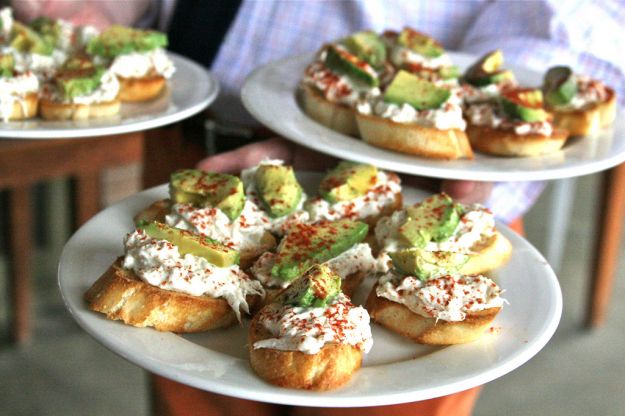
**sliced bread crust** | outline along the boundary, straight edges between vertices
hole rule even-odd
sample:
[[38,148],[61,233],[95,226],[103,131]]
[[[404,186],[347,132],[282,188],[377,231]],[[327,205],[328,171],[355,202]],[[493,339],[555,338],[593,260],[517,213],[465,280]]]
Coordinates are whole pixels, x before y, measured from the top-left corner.
[[111,117],[119,114],[121,101],[117,99],[111,101],[91,104],[83,104],[63,103],[43,98],[40,101],[40,113],[42,117],[47,120],[83,120],[95,118]]
[[314,120],[331,129],[343,134],[355,137],[359,137],[359,132],[355,116],[355,109],[343,104],[335,103],[328,100],[308,85],[301,85],[299,93],[301,104],[304,112]]
[[140,78],[130,78],[118,77],[120,85],[120,90],[119,97],[122,102],[140,102],[154,99],[163,91],[166,85],[166,79],[160,75],[154,75]]
[[39,98],[37,93],[29,93],[22,97],[15,98],[12,104],[11,111],[10,115],[8,116],[8,120],[22,120],[34,117],[37,115],[39,103]]
[[485,239],[472,247],[476,254],[470,256],[469,259],[460,270],[460,273],[467,275],[476,274],[483,274],[495,269],[506,263],[510,258],[512,251],[512,246],[509,240],[498,231],[492,236]]
[[613,89],[606,87],[608,94],[608,99],[602,102],[596,103],[582,109],[576,110],[559,110],[555,108],[548,109],[554,117],[553,122],[559,128],[568,130],[571,136],[589,136],[597,134],[600,130],[613,124],[616,117],[616,95]]
[[517,135],[513,130],[499,129],[495,129],[485,126],[468,125],[467,132],[471,145],[474,149],[483,153],[501,156],[523,157],[543,155],[559,151],[564,145],[569,136],[568,131],[555,128],[551,136],[545,136],[537,134]]

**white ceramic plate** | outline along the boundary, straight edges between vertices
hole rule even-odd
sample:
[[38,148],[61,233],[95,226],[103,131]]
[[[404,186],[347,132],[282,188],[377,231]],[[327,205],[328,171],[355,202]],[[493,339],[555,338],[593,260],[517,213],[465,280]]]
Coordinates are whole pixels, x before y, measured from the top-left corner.
[[[515,181],[555,179],[579,176],[607,169],[625,161],[625,114],[618,115],[614,127],[603,130],[597,137],[576,138],[569,140],[563,150],[550,155],[527,158],[503,158],[476,153],[474,160],[443,161],[408,155],[371,146],[361,140],[338,133],[316,122],[307,116],[296,102],[295,90],[307,65],[313,60],[312,55],[303,55],[271,63],[255,70],[247,79],[242,90],[242,99],[245,106],[254,117],[269,128],[288,139],[323,153],[330,154],[340,158],[375,164],[380,167],[394,171],[439,178],[487,181]],[[531,86],[541,85],[542,74],[525,68],[509,66],[514,72],[521,84]],[[463,68],[474,62],[476,58],[465,54],[450,53],[454,63]]]
[[79,121],[49,121],[38,118],[22,121],[0,122],[0,138],[19,139],[43,139],[80,138],[127,133],[149,129],[172,123],[189,117],[199,112],[205,108],[217,97],[219,90],[218,83],[208,71],[195,62],[174,53],[168,52],[177,70],[169,81],[167,90],[159,97],[154,100],[142,103],[123,103],[119,115],[114,117]]
[[[562,310],[561,292],[555,275],[543,257],[526,241],[501,224],[498,229],[512,242],[514,249],[511,261],[493,274],[504,290],[508,303],[497,317],[492,330],[479,340],[469,344],[446,347],[427,347],[418,345],[378,326],[373,324],[374,347],[365,358],[363,365],[346,387],[335,391],[318,393],[285,389],[272,386],[259,379],[250,368],[246,347],[247,325],[200,334],[181,336],[145,328],[136,328],[105,319],[103,315],[86,310],[82,295],[123,251],[122,237],[133,229],[132,216],[156,200],[167,196],[167,186],[163,185],[135,195],[101,212],[76,232],[66,245],[61,257],[58,275],[60,289],[66,306],[80,326],[108,348],[141,367],[179,382],[217,393],[254,400],[304,406],[356,407],[417,401],[457,392],[486,383],[511,371],[526,362],[544,346],[556,330]],[[314,192],[320,176],[311,173],[298,175],[306,187]],[[425,197],[422,192],[406,189],[404,195],[408,204]],[[363,289],[355,297],[354,301],[364,300],[368,289]]]

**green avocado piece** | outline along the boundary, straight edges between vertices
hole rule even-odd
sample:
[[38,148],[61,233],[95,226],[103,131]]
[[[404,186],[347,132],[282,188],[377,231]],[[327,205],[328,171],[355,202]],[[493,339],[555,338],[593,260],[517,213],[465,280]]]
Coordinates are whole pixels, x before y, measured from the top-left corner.
[[334,45],[330,45],[326,48],[326,52],[324,64],[332,70],[371,87],[377,87],[379,84],[379,79],[373,68],[365,61],[350,53],[344,48]]
[[434,109],[438,108],[449,99],[451,93],[448,89],[437,87],[435,84],[401,69],[386,90],[383,97],[384,101],[400,105],[406,103],[418,110],[430,109]]
[[410,28],[404,28],[398,36],[397,41],[399,45],[406,47],[419,54],[427,57],[434,58],[441,56],[445,52],[442,46],[433,38]]
[[507,91],[501,95],[501,107],[505,114],[514,119],[519,119],[528,122],[539,122],[544,121],[548,118],[548,114],[543,107],[543,100],[542,91],[538,89],[519,89],[511,91]]
[[272,218],[276,218],[291,214],[297,207],[302,197],[303,190],[296,178],[292,167],[288,166],[268,164],[263,164],[258,167],[255,174],[255,184],[262,202]]
[[243,210],[245,202],[245,198],[242,181],[237,177],[232,175],[220,173],[206,172],[194,169],[187,169],[174,172],[170,178],[170,196],[174,203],[185,204],[189,204],[199,207],[212,207],[220,209],[231,221],[237,218]]
[[35,31],[29,27],[19,22],[14,22],[11,30],[10,41],[10,46],[21,52],[33,53],[43,55],[51,55],[55,47]]
[[15,66],[15,62],[14,58],[12,54],[4,54],[0,56],[0,76],[5,78],[9,78],[13,77],[13,71]]
[[224,245],[210,238],[179,229],[157,222],[148,222],[137,227],[154,239],[165,240],[176,246],[182,256],[189,254],[206,259],[210,263],[220,267],[228,267],[239,264],[239,252]]
[[513,73],[509,70],[501,70],[490,74],[486,74],[481,76],[469,79],[465,78],[468,83],[477,87],[481,87],[486,86],[493,84],[498,84],[505,81],[514,81],[515,77]]
[[29,26],[34,30],[48,43],[52,45],[58,45],[60,36],[62,28],[58,21],[52,19],[48,17],[42,17],[37,18],[30,22]]
[[58,73],[55,79],[55,82],[58,87],[60,92],[65,99],[70,99],[75,97],[88,95],[100,86],[102,76],[105,71],[104,67],[99,66],[91,68],[70,70],[63,70]]
[[327,173],[322,179],[319,186],[319,194],[326,200],[331,203],[351,200],[356,198],[362,196],[372,188],[376,183],[378,171],[376,167],[372,165],[343,161]]
[[344,219],[333,222],[325,222],[314,224],[298,224],[293,226],[281,242],[277,250],[276,260],[271,271],[272,276],[287,281],[291,281],[302,275],[311,266],[325,262],[335,257],[364,240],[368,232],[368,227],[366,223]]
[[341,291],[341,280],[340,276],[334,273],[327,265],[319,264],[311,267],[300,277],[295,280],[284,290],[277,296],[276,301],[285,305],[292,305],[302,307],[324,307],[334,299]]
[[577,93],[578,89],[577,82],[571,68],[564,66],[557,66],[549,69],[544,77],[542,91],[543,89],[544,98],[546,103],[552,106],[559,106],[568,104]]
[[468,261],[469,256],[461,253],[443,252],[435,252],[417,248],[410,248],[395,252],[389,253],[395,267],[399,272],[405,275],[415,276],[421,280],[425,281],[431,278],[456,272]]
[[349,51],[360,59],[364,60],[375,68],[378,68],[382,66],[386,59],[386,46],[378,34],[372,31],[362,31],[353,34],[346,38],[341,42]]
[[465,71],[464,80],[468,83],[475,86],[486,86],[492,84],[496,84],[508,80],[515,80],[514,74],[510,71],[500,69],[503,64],[504,60],[502,51],[498,49],[490,52],[481,57],[476,63],[471,66]]
[[98,36],[91,39],[86,46],[86,50],[89,54],[112,58],[117,56],[134,52],[143,52],[166,47],[168,43],[167,35],[158,31],[137,29],[116,25],[112,25]]
[[441,68],[438,72],[439,76],[444,80],[452,79],[461,77],[460,76],[460,70],[458,66],[453,65],[451,66],[446,66]]
[[453,235],[460,221],[460,208],[447,194],[441,193],[427,198],[419,204],[406,208],[407,218],[398,230],[400,238],[408,245],[419,248],[424,248],[429,241],[439,242],[444,241]]

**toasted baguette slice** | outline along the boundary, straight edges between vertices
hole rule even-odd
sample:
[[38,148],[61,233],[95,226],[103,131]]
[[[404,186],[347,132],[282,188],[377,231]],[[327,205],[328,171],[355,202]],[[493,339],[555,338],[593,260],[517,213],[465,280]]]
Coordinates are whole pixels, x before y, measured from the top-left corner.
[[119,114],[120,106],[120,100],[116,99],[111,101],[91,104],[80,104],[62,103],[43,98],[40,100],[40,113],[42,117],[47,120],[83,120],[95,118],[111,117]]
[[[121,256],[90,288],[85,294],[85,299],[90,309],[97,312],[104,313],[109,320],[121,320],[126,324],[138,327],[152,327],[160,331],[170,331],[180,333],[200,332],[212,329],[230,326],[238,321],[236,315],[226,300],[207,296],[195,296],[173,291],[165,290],[149,284],[141,280],[133,273],[121,267]],[[248,296],[247,300],[250,307],[260,300],[260,296]]]
[[554,117],[553,122],[558,128],[568,130],[571,136],[587,136],[597,134],[601,129],[612,125],[616,117],[616,94],[611,88],[606,87],[608,94],[608,99],[602,102],[593,104],[585,108],[577,110],[559,110],[555,108],[548,109]]
[[509,240],[497,231],[492,237],[485,239],[472,247],[476,254],[471,256],[468,261],[460,270],[459,272],[466,275],[477,274],[483,274],[495,269],[507,262],[511,255],[512,251],[512,246]]
[[[240,252],[240,261],[239,266],[244,270],[249,269],[256,260],[261,255],[267,251],[271,250],[277,246],[277,242],[274,236],[267,230],[262,237],[259,246],[248,249]],[[156,221],[165,223],[165,216],[170,213],[171,205],[169,198],[155,202],[134,216],[134,221],[136,225],[143,221]]]
[[536,156],[543,155],[559,151],[564,145],[569,136],[568,131],[560,129],[555,129],[550,137],[537,134],[517,135],[512,130],[494,129],[490,127],[469,125],[466,130],[471,144],[475,150],[492,155],[517,157]]
[[39,102],[38,93],[29,93],[23,97],[14,99],[12,104],[11,111],[10,115],[8,116],[8,120],[21,120],[31,118],[36,116],[38,111]]
[[157,98],[164,89],[166,85],[166,79],[160,75],[155,75],[139,78],[130,78],[118,77],[120,85],[120,90],[119,97],[122,102],[138,102],[150,100]]
[[249,333],[248,344],[252,369],[262,378],[272,384],[282,387],[322,391],[334,389],[340,387],[350,380],[351,376],[361,365],[363,353],[357,348],[351,345],[331,343],[327,344],[316,354],[308,354],[298,351],[287,351],[265,348],[254,349],[254,343],[261,340],[274,337],[263,326],[259,321],[259,313],[252,320]]
[[299,92],[302,108],[306,114],[316,121],[329,128],[343,134],[356,137],[359,137],[359,132],[355,117],[355,109],[343,104],[331,102],[311,87],[306,85],[302,85]]
[[432,158],[452,160],[462,158],[473,159],[473,153],[467,137],[464,131],[457,129],[440,130],[435,128],[422,126],[414,123],[398,123],[391,120],[376,116],[357,113],[356,118],[361,137],[366,142],[374,146],[390,149],[399,152]]
[[[383,217],[392,215],[392,213],[403,208],[403,196],[401,192],[398,192],[395,196],[393,203],[386,206],[382,210],[379,214],[370,216],[360,219],[362,221],[369,225],[369,235],[373,234],[376,225],[379,219]],[[390,179],[399,181],[399,178],[397,174],[390,172],[386,172]]]
[[478,339],[491,324],[501,308],[495,307],[473,313],[467,314],[465,320],[456,322],[439,320],[424,317],[413,312],[403,305],[378,296],[376,293],[377,283],[372,289],[366,302],[366,308],[374,321],[391,330],[420,344],[437,345],[447,345],[465,343]]

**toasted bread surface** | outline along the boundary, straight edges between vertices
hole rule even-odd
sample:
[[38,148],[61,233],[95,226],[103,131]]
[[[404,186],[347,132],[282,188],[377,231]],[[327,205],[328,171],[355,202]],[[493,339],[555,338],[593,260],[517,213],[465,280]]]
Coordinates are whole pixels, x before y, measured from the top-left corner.
[[39,102],[39,98],[37,93],[30,93],[20,98],[15,98],[12,104],[11,111],[8,116],[8,120],[21,120],[31,118],[36,116],[38,111]]
[[95,118],[111,117],[119,114],[120,106],[120,100],[118,99],[106,102],[88,104],[77,104],[56,102],[45,98],[40,99],[40,111],[41,117],[47,120],[83,120]]
[[611,88],[607,88],[609,98],[605,101],[593,104],[584,108],[576,110],[559,110],[555,108],[549,109],[553,116],[553,122],[559,128],[568,130],[571,136],[589,136],[597,134],[601,129],[612,125],[616,117],[616,94]]
[[440,130],[432,127],[428,127],[413,123],[398,123],[391,120],[376,116],[357,113],[356,118],[361,137],[366,142],[374,146],[390,149],[399,152],[431,158],[452,160],[462,158],[473,159],[473,153],[466,134],[463,130],[455,129]]
[[498,231],[492,236],[485,239],[472,247],[476,254],[472,255],[460,270],[460,273],[468,275],[473,274],[483,274],[495,269],[507,262],[511,255],[512,251],[512,246],[509,240]]
[[139,78],[130,78],[118,77],[120,85],[120,90],[119,97],[122,102],[138,102],[151,100],[157,98],[164,89],[166,85],[166,79],[160,75],[155,75]]
[[550,137],[537,134],[517,135],[513,130],[501,129],[494,129],[490,127],[470,125],[466,128],[472,148],[483,153],[501,156],[523,157],[530,156],[538,156],[556,152],[562,148],[569,136],[568,131],[560,129],[555,129]]
[[306,114],[316,121],[327,127],[340,133],[355,137],[359,137],[359,132],[355,117],[355,110],[346,105],[329,101],[318,92],[308,85],[302,85],[299,92],[301,104],[303,109]]

